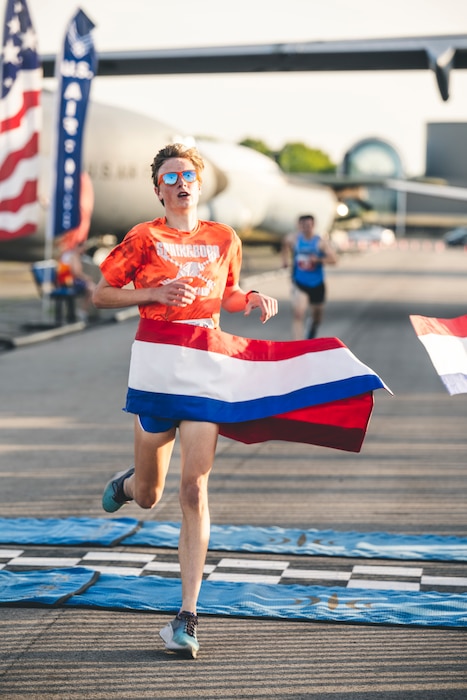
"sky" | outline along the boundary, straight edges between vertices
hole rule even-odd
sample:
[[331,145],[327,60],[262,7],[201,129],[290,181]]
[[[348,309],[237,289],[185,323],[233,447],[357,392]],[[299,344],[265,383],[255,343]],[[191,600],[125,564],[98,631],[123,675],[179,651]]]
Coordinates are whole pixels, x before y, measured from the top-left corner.
[[[453,70],[451,77],[449,102],[442,102],[432,71],[291,73],[101,78],[94,78],[91,90],[91,99],[143,113],[168,124],[182,134],[216,138],[237,143],[245,138],[261,139],[272,149],[280,149],[285,143],[300,142],[325,151],[336,164],[341,162],[346,151],[360,139],[375,136],[389,141],[399,151],[408,176],[423,174],[425,165],[427,123],[467,121],[467,70]],[[58,53],[61,48],[67,26],[79,7],[94,22],[93,39],[97,51],[227,45],[454,34],[467,34],[467,0],[303,0],[237,0],[233,3],[216,0],[84,0],[27,0],[34,28],[38,36],[39,52],[43,54]],[[6,0],[0,0],[0,11],[4,17]]]

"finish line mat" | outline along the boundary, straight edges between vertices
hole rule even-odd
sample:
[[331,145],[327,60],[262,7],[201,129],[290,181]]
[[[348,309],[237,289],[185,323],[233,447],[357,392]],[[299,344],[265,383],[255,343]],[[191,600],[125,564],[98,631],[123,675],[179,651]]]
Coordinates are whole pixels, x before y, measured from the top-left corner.
[[[405,560],[467,561],[467,539],[449,536],[378,533],[341,532],[328,530],[222,525],[213,524],[208,548],[212,551],[228,551],[338,557],[352,557]],[[103,546],[145,546],[177,549],[180,524],[169,522],[145,522],[130,518],[93,518],[77,517],[61,519],[0,518],[0,543],[19,545],[68,545],[91,544]]]
[[[404,592],[357,589],[350,590],[317,586],[282,586],[262,584],[218,582],[203,581],[200,594],[198,613],[211,615],[352,623],[456,627],[467,627],[467,596],[429,592]],[[181,596],[181,583],[179,579],[166,579],[155,576],[143,578],[96,573],[85,568],[73,568],[15,573],[0,570],[0,602],[5,605],[60,605],[78,607],[173,613],[177,612]]]

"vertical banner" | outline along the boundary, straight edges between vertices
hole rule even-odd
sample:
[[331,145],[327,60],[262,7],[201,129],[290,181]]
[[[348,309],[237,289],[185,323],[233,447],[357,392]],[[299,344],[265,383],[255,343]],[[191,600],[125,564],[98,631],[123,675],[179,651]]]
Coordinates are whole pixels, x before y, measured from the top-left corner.
[[0,69],[1,84],[0,89],[0,240],[4,241],[33,234],[37,231],[39,217],[38,190],[39,168],[39,137],[41,126],[41,111],[40,100],[42,80],[42,70],[37,51],[36,37],[25,0],[7,0],[6,8]]
[[55,138],[55,166],[52,179],[53,184],[48,232],[48,238],[52,239],[78,226],[80,222],[80,185],[82,165],[82,145],[85,120],[91,83],[97,69],[97,60],[91,33],[94,25],[82,10],[78,10],[68,26],[62,53],[57,60],[55,73],[59,81],[56,131]]

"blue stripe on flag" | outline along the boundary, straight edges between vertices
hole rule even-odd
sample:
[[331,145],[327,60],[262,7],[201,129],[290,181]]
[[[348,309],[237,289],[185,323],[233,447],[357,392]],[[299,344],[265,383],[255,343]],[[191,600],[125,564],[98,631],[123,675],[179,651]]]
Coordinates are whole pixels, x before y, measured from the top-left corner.
[[129,387],[125,410],[138,415],[153,415],[173,419],[201,420],[210,422],[235,423],[278,415],[306,407],[329,403],[359,395],[382,387],[381,380],[375,374],[366,376],[354,377],[322,385],[306,387],[285,395],[260,397],[252,400],[240,401],[233,403],[201,396],[191,396],[142,391]]

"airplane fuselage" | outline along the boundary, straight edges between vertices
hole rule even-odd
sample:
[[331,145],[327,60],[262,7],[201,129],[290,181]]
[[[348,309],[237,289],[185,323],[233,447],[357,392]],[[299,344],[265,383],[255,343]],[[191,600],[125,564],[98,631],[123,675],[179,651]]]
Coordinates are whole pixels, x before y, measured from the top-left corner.
[[[84,129],[83,150],[83,164],[92,181],[95,201],[89,237],[98,240],[110,233],[117,242],[138,222],[151,220],[164,214],[164,210],[154,192],[150,166],[155,154],[168,143],[183,140],[188,143],[195,143],[193,138],[180,136],[169,126],[149,117],[123,109],[90,101]],[[331,188],[308,184],[296,185],[289,182],[275,162],[260,153],[239,145],[203,140],[196,142],[205,162],[199,212],[200,218],[221,221],[232,226],[242,238],[258,228],[268,232],[270,242],[276,243],[293,228],[299,214],[312,212],[319,222],[321,231],[329,231],[335,218],[337,198]],[[40,219],[37,233],[31,236],[0,243],[0,259],[33,261],[45,257],[45,243],[51,194],[51,177],[53,166],[54,93],[42,92],[43,126],[40,143],[41,170],[39,183]]]

